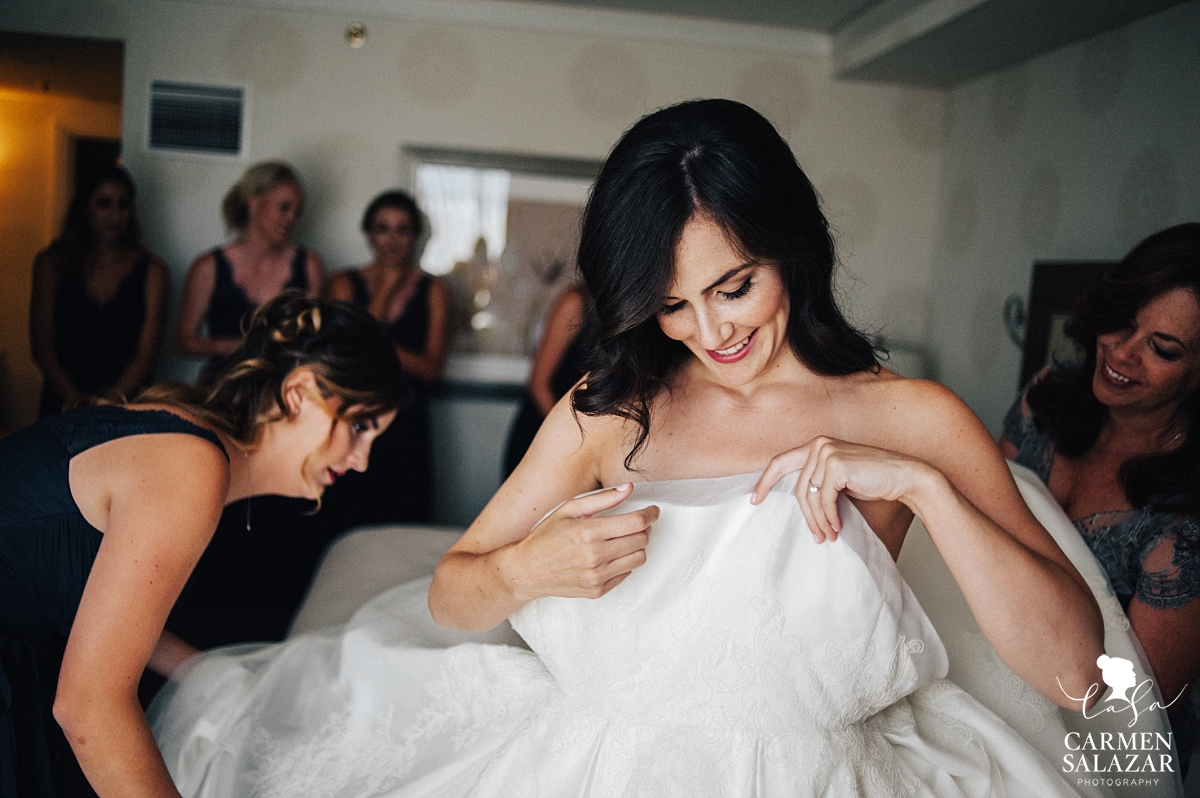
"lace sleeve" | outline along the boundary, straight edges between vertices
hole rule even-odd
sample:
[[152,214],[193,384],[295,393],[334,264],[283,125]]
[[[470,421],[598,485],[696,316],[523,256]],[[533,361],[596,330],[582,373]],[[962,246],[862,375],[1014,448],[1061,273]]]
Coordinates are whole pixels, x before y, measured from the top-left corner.
[[[1002,436],[1017,449],[1017,454],[1013,459],[1018,463],[1033,470],[1044,484],[1048,481],[1054,451],[1052,439],[1037,429],[1032,413],[1026,401],[1029,385],[1016,399],[1006,414],[1003,423]],[[1043,376],[1039,374],[1034,381]]]
[[1200,594],[1200,545],[1196,544],[1199,534],[1197,518],[1157,514],[1154,520],[1162,519],[1165,523],[1144,552],[1136,587],[1136,599],[1155,609],[1171,609],[1183,607],[1194,597]]

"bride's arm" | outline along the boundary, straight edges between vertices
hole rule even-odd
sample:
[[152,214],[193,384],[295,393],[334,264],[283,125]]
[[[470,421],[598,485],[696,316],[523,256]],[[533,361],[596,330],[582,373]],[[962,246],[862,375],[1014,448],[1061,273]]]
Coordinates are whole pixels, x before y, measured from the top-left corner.
[[[599,486],[599,454],[612,442],[615,420],[580,417],[580,425],[569,409],[569,393],[549,414],[524,459],[460,539],[439,562],[429,593],[429,607],[436,623],[473,632],[493,628],[526,603],[542,596],[599,597],[613,588],[644,561],[650,525],[658,516],[657,508],[651,507],[631,513],[596,518],[592,515],[615,506],[629,496],[633,486],[627,484],[587,496],[570,498]],[[552,508],[554,512],[537,523]]]
[[887,409],[878,417],[886,423],[889,451],[822,438],[774,458],[755,489],[760,497],[786,472],[801,471],[796,494],[815,535],[834,537],[840,528],[836,502],[840,490],[857,499],[901,501],[921,518],[961,589],[979,625],[1006,665],[1025,681],[1059,705],[1076,710],[1082,708],[1063,693],[1083,697],[1091,684],[1102,684],[1095,660],[1103,651],[1103,626],[1100,612],[1084,580],[1026,506],[997,447],[979,419],[951,391],[933,383],[907,380],[893,382]]

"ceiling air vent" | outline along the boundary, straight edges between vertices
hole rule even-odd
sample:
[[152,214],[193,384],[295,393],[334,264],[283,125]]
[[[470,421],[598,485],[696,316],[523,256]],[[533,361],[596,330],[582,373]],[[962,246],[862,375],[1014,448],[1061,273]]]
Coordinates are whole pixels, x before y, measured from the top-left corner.
[[149,125],[149,149],[238,156],[243,151],[243,124],[245,88],[210,86],[157,80],[151,82]]

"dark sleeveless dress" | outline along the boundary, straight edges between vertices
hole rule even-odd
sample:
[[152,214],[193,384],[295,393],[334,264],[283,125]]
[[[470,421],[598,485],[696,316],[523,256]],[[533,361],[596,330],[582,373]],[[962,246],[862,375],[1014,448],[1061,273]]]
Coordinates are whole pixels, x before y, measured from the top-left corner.
[[[211,251],[215,264],[215,282],[205,317],[209,338],[228,338],[241,339],[243,324],[258,307],[234,280],[232,265],[220,246]],[[284,289],[296,288],[307,291],[309,287],[307,273],[307,252],[303,246],[297,246],[291,264],[289,279],[284,285]],[[224,357],[212,357],[206,364],[202,378],[216,370],[222,365]]]
[[[149,255],[143,254],[109,300],[99,304],[88,294],[82,274],[66,278],[59,287],[54,306],[55,351],[59,363],[76,387],[84,394],[98,396],[112,388],[136,355],[146,315],[146,282],[150,260]],[[39,404],[39,418],[61,412],[64,400],[46,383],[43,388]]]
[[[335,533],[359,525],[378,523],[431,523],[433,516],[433,450],[428,393],[431,386],[409,375],[409,382],[413,389],[413,402],[399,411],[391,426],[374,441],[370,455],[369,468],[365,473],[349,472],[326,492],[320,514]],[[386,327],[396,346],[415,352],[424,352],[428,342],[432,277],[422,273],[413,293],[400,316]],[[367,283],[360,271],[346,272],[352,287],[355,304],[366,309],[370,299]]]
[[[258,307],[234,280],[232,266],[222,248],[218,246],[212,253],[215,263],[215,283],[205,317],[210,338],[241,338],[243,321]],[[307,266],[307,254],[304,246],[297,246],[291,265],[291,273],[284,287],[308,290]]]
[[184,433],[199,436],[221,447],[216,435],[169,412],[158,410],[130,410],[115,406],[88,406],[49,417],[0,440],[0,702],[0,798],[62,795],[69,790],[59,780],[74,767],[69,747],[51,712],[64,647],[103,535],[83,518],[70,492],[68,467],[72,457],[99,444],[135,434]]
[[[544,420],[541,412],[531,394],[526,390],[517,414],[510,429],[503,466],[503,480],[511,475],[526,453]],[[551,389],[556,399],[561,398],[584,376],[589,349],[585,344],[590,332],[590,319],[585,318],[583,326],[572,340],[551,376]]]

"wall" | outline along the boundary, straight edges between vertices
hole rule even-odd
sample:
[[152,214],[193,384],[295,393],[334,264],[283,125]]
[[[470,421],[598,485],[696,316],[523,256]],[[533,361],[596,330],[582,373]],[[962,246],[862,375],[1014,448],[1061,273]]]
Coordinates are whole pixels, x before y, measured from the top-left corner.
[[932,272],[934,286],[929,343],[935,354],[940,379],[965,398],[995,432],[1017,389],[1020,354],[1005,334],[1000,311],[1006,294],[1026,294],[1033,261],[1053,259],[1119,259],[1132,245],[1150,233],[1173,224],[1200,219],[1200,136],[1200,2],[1191,2],[957,88],[952,93],[941,198],[941,223]]
[[0,251],[0,432],[20,426],[35,418],[42,380],[31,358],[28,332],[28,318],[32,262],[37,252],[55,237],[68,201],[64,180],[73,170],[72,136],[119,139],[121,132],[121,110],[118,104],[103,103],[65,96],[0,88],[0,241],[4,241]]
[[[482,3],[441,3],[462,16],[461,21],[414,16],[436,12],[439,4],[396,4],[406,17],[147,0],[10,0],[0,8],[0,28],[115,38],[126,42],[124,127],[125,161],[139,183],[139,207],[152,247],[170,263],[177,293],[189,260],[225,238],[218,214],[219,198],[247,164],[242,160],[173,157],[147,153],[144,144],[148,84],[158,78],[251,86],[251,159],[283,157],[298,165],[311,199],[298,236],[321,251],[333,268],[367,257],[355,224],[362,207],[377,191],[399,181],[399,151],[406,143],[601,159],[627,125],[649,109],[696,96],[729,96],[750,100],[777,123],[824,195],[841,235],[848,277],[843,283],[856,318],[899,339],[923,339],[941,157],[945,93],[937,91],[838,83],[831,79],[827,38],[721,23],[654,23],[639,15],[543,9],[510,23]],[[366,47],[348,48],[342,33],[355,20],[368,26]],[[168,373],[188,373],[170,356]]]

